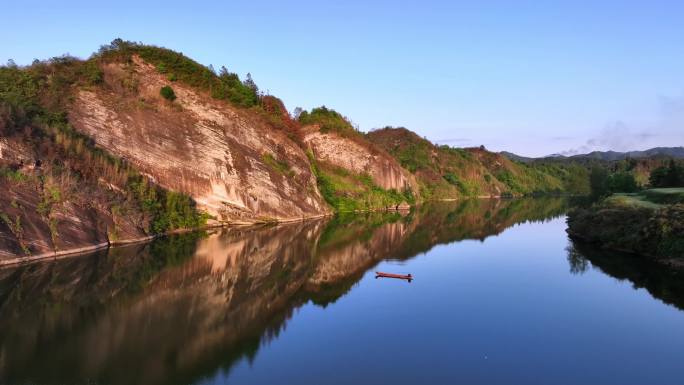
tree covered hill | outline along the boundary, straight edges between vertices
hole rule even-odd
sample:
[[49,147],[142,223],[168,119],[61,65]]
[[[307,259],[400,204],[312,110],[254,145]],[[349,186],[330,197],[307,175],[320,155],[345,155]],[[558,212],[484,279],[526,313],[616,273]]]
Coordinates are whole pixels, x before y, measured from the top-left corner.
[[20,67],[11,62],[0,68],[0,184],[6,193],[0,196],[0,255],[56,253],[104,243],[114,243],[208,224],[245,223],[297,220],[342,211],[393,209],[427,200],[570,193],[586,195],[589,191],[588,167],[576,164],[514,161],[482,148],[455,148],[435,145],[404,128],[386,128],[362,134],[343,114],[324,106],[290,115],[279,98],[261,92],[249,74],[242,79],[222,66],[218,71],[169,49],[116,39],[84,60],[68,56],[57,57]]

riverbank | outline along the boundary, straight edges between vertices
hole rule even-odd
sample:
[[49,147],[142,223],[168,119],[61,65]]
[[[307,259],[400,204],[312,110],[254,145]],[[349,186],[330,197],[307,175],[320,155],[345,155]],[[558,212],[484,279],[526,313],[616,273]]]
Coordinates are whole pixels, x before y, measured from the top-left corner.
[[58,250],[32,255],[26,255],[10,258],[0,259],[0,268],[51,260],[55,260],[87,254],[97,251],[110,248],[126,246],[138,243],[148,242],[158,238],[170,235],[199,231],[203,231],[222,228],[256,228],[261,226],[287,224],[319,219],[331,216],[334,214],[324,214],[297,218],[290,218],[282,220],[220,223],[212,224],[198,228],[177,229],[157,234],[127,239],[108,240],[105,242],[62,250]]
[[[684,268],[684,205],[674,197],[677,192],[672,189],[655,189],[636,194],[615,194],[587,208],[576,208],[569,212],[567,221],[568,227],[567,232],[572,238],[597,245],[602,248],[640,255],[677,268]],[[677,202],[668,204],[656,203],[659,202]]]
[[[137,243],[148,242],[158,238],[174,234],[186,233],[196,231],[202,231],[223,228],[255,228],[263,226],[271,226],[288,224],[321,219],[334,216],[338,214],[331,212],[329,213],[296,218],[270,218],[259,221],[237,221],[213,223],[200,228],[178,229],[154,235],[105,241],[68,249],[58,250],[31,255],[17,255],[13,257],[0,259],[0,268],[40,262],[78,256],[110,248],[126,246]],[[521,197],[506,198],[487,196],[452,199],[444,199],[421,202],[412,206],[402,206],[391,208],[380,208],[365,210],[357,210],[350,213],[359,214],[377,212],[391,212],[406,213],[431,202],[444,202],[478,200],[495,200],[508,201],[525,199]]]

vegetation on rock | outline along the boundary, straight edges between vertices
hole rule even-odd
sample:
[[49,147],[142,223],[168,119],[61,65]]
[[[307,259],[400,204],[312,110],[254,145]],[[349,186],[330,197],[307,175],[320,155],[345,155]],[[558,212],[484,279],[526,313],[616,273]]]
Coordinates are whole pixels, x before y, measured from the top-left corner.
[[[0,159],[2,180],[6,193],[1,199],[5,205],[4,200],[27,189],[42,191],[49,187],[48,195],[43,195],[36,209],[46,222],[53,237],[60,235],[58,221],[50,214],[53,206],[58,206],[63,200],[86,207],[96,204],[104,204],[113,217],[115,212],[124,213],[132,218],[142,215],[141,230],[149,235],[179,228],[193,228],[206,224],[207,216],[196,209],[195,204],[189,197],[179,193],[165,190],[153,184],[124,161],[109,154],[105,149],[95,146],[92,140],[74,129],[69,123],[66,111],[73,89],[77,87],[91,87],[102,82],[102,73],[94,60],[82,61],[64,55],[45,61],[36,61],[28,67],[8,66],[0,67],[0,135],[11,143],[15,143],[31,156],[31,164],[27,165],[24,160],[18,163],[6,158]],[[34,220],[24,211],[10,207],[25,223]],[[26,174],[20,170],[32,166]],[[29,183],[25,188],[20,183]],[[58,196],[62,199],[52,199]]]
[[421,196],[427,199],[438,199],[481,196],[517,196],[569,192],[582,194],[587,188],[582,176],[583,168],[544,165],[536,166],[513,162],[503,156],[478,148],[454,148],[444,145],[438,146],[404,128],[387,127],[367,133],[367,138],[396,158],[402,166],[417,176],[421,187]]
[[119,61],[131,61],[133,55],[137,55],[145,61],[155,66],[158,72],[168,75],[170,80],[179,81],[202,90],[209,91],[212,96],[217,99],[227,100],[240,107],[253,107],[259,104],[260,98],[257,86],[249,75],[244,82],[240,80],[238,75],[228,71],[225,67],[221,67],[218,74],[208,67],[202,65],[178,52],[169,49],[116,39],[109,44],[101,46],[100,51],[90,60]]
[[298,121],[303,125],[307,125],[316,124],[320,126],[321,133],[331,131],[343,135],[359,135],[358,131],[354,128],[348,119],[339,113],[332,109],[328,109],[325,105],[320,107],[314,108],[310,111],[312,112],[302,111],[298,117]]
[[160,95],[164,98],[170,101],[174,101],[177,98],[173,89],[169,86],[165,86],[160,89]]
[[409,189],[401,192],[394,189],[384,189],[376,185],[368,174],[357,174],[342,168],[316,162],[310,154],[313,170],[317,178],[317,185],[323,197],[336,212],[348,212],[378,209],[394,209],[403,204],[416,204],[414,194]]
[[[26,246],[24,226],[34,220],[41,220],[56,245],[63,232],[60,219],[68,208],[79,207],[97,218],[106,212],[109,239],[119,239],[123,224],[127,220],[143,234],[157,234],[175,229],[201,227],[208,218],[189,196],[162,188],[123,159],[117,157],[74,128],[66,114],[79,91],[103,92],[110,85],[112,63],[124,68],[120,82],[127,96],[138,97],[138,81],[134,69],[142,60],[176,87],[193,87],[207,97],[226,101],[242,110],[243,117],[252,116],[258,126],[281,131],[305,152],[303,126],[317,125],[321,132],[333,133],[362,145],[359,159],[382,159],[396,165],[395,174],[414,175],[419,187],[410,179],[413,190],[382,189],[366,172],[354,172],[321,161],[309,152],[309,165],[315,175],[316,189],[336,212],[391,208],[420,201],[483,196],[506,197],[562,193],[605,197],[615,193],[634,193],[646,187],[676,187],[684,185],[684,167],[681,161],[648,158],[608,160],[594,158],[515,161],[482,148],[458,148],[436,145],[406,129],[389,127],[363,134],[342,114],[324,106],[305,111],[298,109],[293,119],[279,98],[262,94],[249,73],[244,81],[223,67],[217,72],[177,52],[164,48],[116,39],[86,60],[62,56],[20,67],[11,62],[0,68],[0,134],[9,145],[20,147],[24,153],[23,158],[0,158],[0,181],[10,194],[0,198],[1,226],[4,232],[14,232],[16,241]],[[679,202],[679,191],[649,190],[638,196],[616,195],[600,203],[614,208],[618,204],[635,209],[664,209],[658,205]],[[295,163],[279,148],[260,148],[255,160],[283,178],[295,178]],[[37,217],[28,216],[25,209],[12,197],[31,192],[35,195],[28,200]],[[170,84],[159,88],[159,95],[170,101],[176,100],[176,93]]]

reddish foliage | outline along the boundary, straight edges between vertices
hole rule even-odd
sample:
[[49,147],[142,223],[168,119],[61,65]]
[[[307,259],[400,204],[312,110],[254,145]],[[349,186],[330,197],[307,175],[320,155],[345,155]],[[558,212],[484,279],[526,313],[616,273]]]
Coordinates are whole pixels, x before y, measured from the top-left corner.
[[275,128],[291,131],[297,131],[299,128],[299,123],[292,118],[281,100],[275,96],[268,95],[261,97],[261,104],[263,109],[266,113],[270,122],[272,123]]

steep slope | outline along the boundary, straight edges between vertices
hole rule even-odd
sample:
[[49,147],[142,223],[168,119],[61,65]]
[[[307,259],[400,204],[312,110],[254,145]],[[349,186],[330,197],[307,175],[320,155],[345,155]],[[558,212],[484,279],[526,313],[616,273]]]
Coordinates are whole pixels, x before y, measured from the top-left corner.
[[89,82],[84,75],[86,68],[85,63],[65,56],[34,64],[29,68],[0,67],[0,192],[0,263],[57,255],[141,238],[181,228],[194,228],[205,224],[207,216],[196,209],[193,201],[185,195],[160,188],[120,159],[93,145],[90,140],[72,129],[60,107],[71,97],[71,87],[87,86]]
[[319,186],[329,203],[338,210],[345,211],[357,209],[393,208],[415,202],[418,197],[418,185],[414,176],[400,165],[395,159],[380,148],[367,140],[365,136],[354,129],[348,121],[338,113],[325,107],[320,107],[304,113],[298,119],[304,126],[301,130],[303,144],[310,153],[319,175]]
[[351,136],[337,132],[326,132],[327,126],[312,122],[302,131],[300,122],[292,119],[278,98],[260,94],[251,78],[242,81],[224,68],[218,73],[172,50],[116,40],[85,61],[64,55],[24,67],[10,66],[0,67],[0,185],[7,193],[0,196],[0,255],[8,260],[29,256],[48,256],[138,239],[180,229],[195,228],[209,223],[245,223],[298,220],[342,211],[393,208],[415,202],[416,180],[391,157],[365,140],[362,135]]
[[[116,235],[128,239],[140,238],[147,235],[145,231],[148,221],[141,210],[121,192],[105,188],[89,178],[78,177],[74,169],[65,169],[59,165],[73,160],[58,153],[53,155],[40,150],[42,146],[50,145],[49,140],[34,139],[37,145],[32,145],[16,134],[0,138],[0,210],[0,265],[20,257],[28,259],[56,255],[64,251],[83,250],[94,247],[108,245],[110,236]],[[126,216],[115,215],[109,208],[114,204],[121,208],[126,207],[130,214]]]
[[420,182],[421,194],[425,197],[433,199],[454,198],[462,196],[488,196],[519,195],[543,192],[559,192],[563,187],[562,181],[555,177],[539,170],[515,163],[500,155],[478,148],[461,149],[435,145],[404,128],[386,128],[372,131],[366,135],[368,139],[395,157],[405,168],[414,173]]
[[[562,179],[555,175],[540,167],[535,167],[522,163],[514,162],[499,154],[488,151],[483,148],[468,148],[467,151],[481,164],[499,181],[507,187],[507,193],[514,195],[520,195],[552,193],[559,193],[565,189],[567,191]],[[559,170],[554,170],[557,174]]]
[[363,141],[362,136],[355,140],[345,137],[334,132],[322,132],[315,126],[304,127],[304,142],[312,152],[316,160],[359,174],[368,174],[376,185],[388,190],[393,189],[399,191],[416,188],[415,178],[398,164],[396,160],[371,144]]
[[[79,91],[70,109],[70,121],[76,129],[93,138],[97,144],[134,165],[158,184],[172,190],[187,193],[204,209],[222,221],[289,220],[325,214],[328,210],[316,187],[316,180],[304,151],[283,132],[273,129],[265,119],[251,111],[234,107],[230,103],[215,99],[181,82],[171,82],[152,65],[133,53],[130,62],[113,61],[103,63],[104,84],[96,89]],[[176,97],[173,101],[164,100],[160,95],[160,88],[171,84]]]

